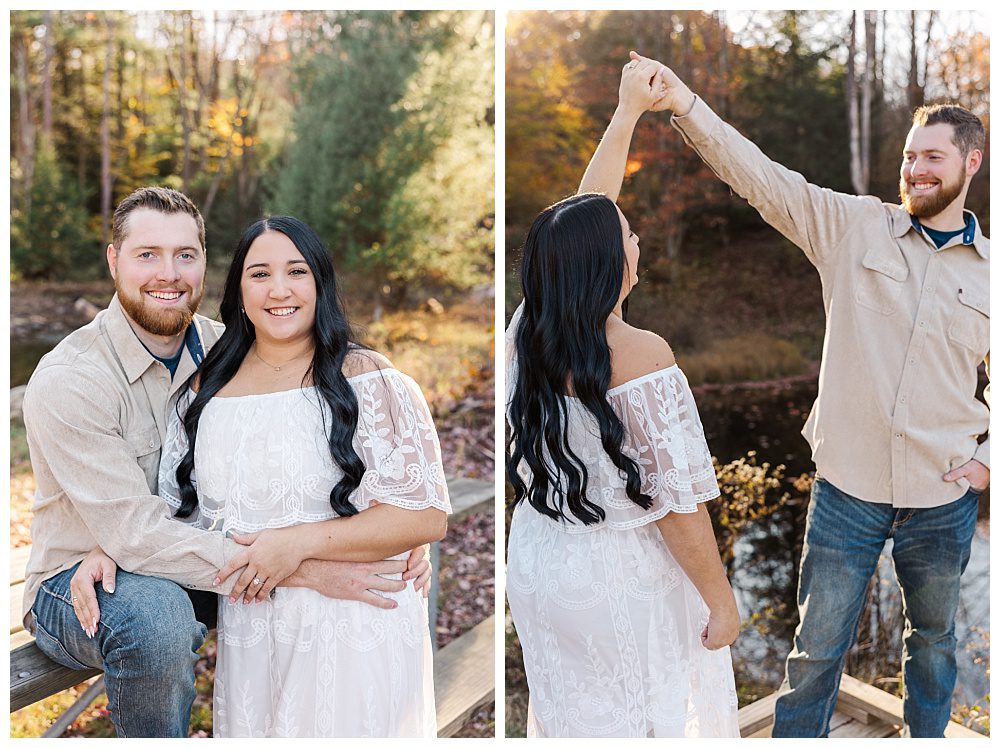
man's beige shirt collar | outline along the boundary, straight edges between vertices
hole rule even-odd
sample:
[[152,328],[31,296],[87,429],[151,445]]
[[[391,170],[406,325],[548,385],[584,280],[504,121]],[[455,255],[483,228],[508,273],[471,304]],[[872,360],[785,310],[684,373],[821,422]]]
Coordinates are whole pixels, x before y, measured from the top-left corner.
[[[119,357],[129,384],[134,384],[157,360],[143,344],[133,329],[116,293],[109,304],[106,326],[115,353]],[[173,379],[171,393],[180,384],[186,382],[190,375],[194,373],[196,366],[189,352],[182,355]],[[191,323],[200,341],[204,339],[198,320],[196,316]],[[186,351],[186,336],[181,348]]]
[[[977,253],[985,260],[989,260],[989,241],[982,232],[981,224],[977,217],[970,211],[965,209],[966,223],[970,216],[975,222],[975,227],[972,245]],[[911,215],[900,205],[893,215],[893,236],[901,239],[909,230],[916,230]],[[961,235],[957,239],[961,240]]]

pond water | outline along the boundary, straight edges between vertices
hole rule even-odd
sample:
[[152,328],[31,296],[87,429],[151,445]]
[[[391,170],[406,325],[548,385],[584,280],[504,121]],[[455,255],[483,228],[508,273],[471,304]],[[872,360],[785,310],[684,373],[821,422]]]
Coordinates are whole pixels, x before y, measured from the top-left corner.
[[26,384],[30,376],[41,357],[55,346],[60,341],[56,340],[42,340],[24,341],[19,340],[11,342],[10,351],[10,373],[11,379],[10,386],[14,387]]
[[[750,621],[732,649],[742,705],[774,691],[782,681],[785,655],[790,651],[797,618],[796,606],[797,564],[800,555],[808,498],[788,486],[791,500],[773,514],[751,525],[735,543],[730,575],[745,621]],[[773,388],[733,387],[696,393],[711,452],[723,463],[744,456],[748,450],[757,450],[758,461],[786,465],[786,476],[793,478],[813,469],[807,444],[800,432],[816,394],[816,382],[801,382]],[[959,679],[954,699],[960,704],[982,703],[990,688],[987,675],[989,624],[989,532],[984,500],[970,563],[962,579],[961,601],[956,624],[958,641]],[[871,588],[858,642],[848,656],[847,671],[864,681],[890,687],[897,683],[901,667],[902,614],[900,597],[889,558],[892,541],[888,542],[876,579]]]

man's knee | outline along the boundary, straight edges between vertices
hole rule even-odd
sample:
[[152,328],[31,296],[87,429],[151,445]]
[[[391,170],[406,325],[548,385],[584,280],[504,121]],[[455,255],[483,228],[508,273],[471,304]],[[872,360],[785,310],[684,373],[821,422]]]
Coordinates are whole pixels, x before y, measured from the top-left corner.
[[114,614],[106,617],[102,614],[102,626],[106,628],[105,650],[109,657],[132,657],[153,668],[168,668],[175,665],[188,668],[195,658],[194,654],[204,641],[207,628],[196,620],[191,602],[183,588],[168,580],[119,572],[117,589],[113,595],[99,591],[99,602],[103,611],[113,597]]

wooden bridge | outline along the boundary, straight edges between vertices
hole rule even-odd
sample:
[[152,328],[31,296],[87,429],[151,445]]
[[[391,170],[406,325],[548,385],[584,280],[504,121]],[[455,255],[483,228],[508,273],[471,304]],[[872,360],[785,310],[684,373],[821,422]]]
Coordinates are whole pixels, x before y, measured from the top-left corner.
[[[844,673],[842,677],[836,710],[831,720],[829,738],[892,738],[901,737],[903,721],[903,700]],[[738,710],[741,737],[758,738],[770,738],[773,725],[776,692]],[[945,731],[944,738],[984,738],[985,736],[954,722],[950,722]]]

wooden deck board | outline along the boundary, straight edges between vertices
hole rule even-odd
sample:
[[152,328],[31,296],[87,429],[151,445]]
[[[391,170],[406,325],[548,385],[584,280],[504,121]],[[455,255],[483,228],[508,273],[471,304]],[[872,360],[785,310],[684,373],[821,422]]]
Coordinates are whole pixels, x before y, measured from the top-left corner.
[[31,547],[32,546],[28,545],[10,550],[9,561],[10,583],[12,585],[25,581],[25,570]]
[[898,735],[899,729],[895,726],[882,722],[873,721],[867,725],[850,717],[845,723],[835,729],[831,729],[828,737],[835,738],[884,738]]
[[477,707],[494,699],[495,695],[494,662],[495,615],[489,617],[435,653],[434,662],[434,679],[435,701],[437,713],[438,737],[449,737],[460,729],[468,717]]
[[[830,738],[899,738],[903,722],[903,703],[901,699],[844,673],[842,677],[837,707],[830,721]],[[739,710],[739,720],[741,735],[747,738],[771,738],[773,724],[773,712],[777,694],[773,693]],[[982,738],[987,737],[952,721],[945,729],[945,738]]]
[[24,581],[9,587],[10,619],[10,634],[14,634],[23,629],[23,622],[22,605],[25,587]]

